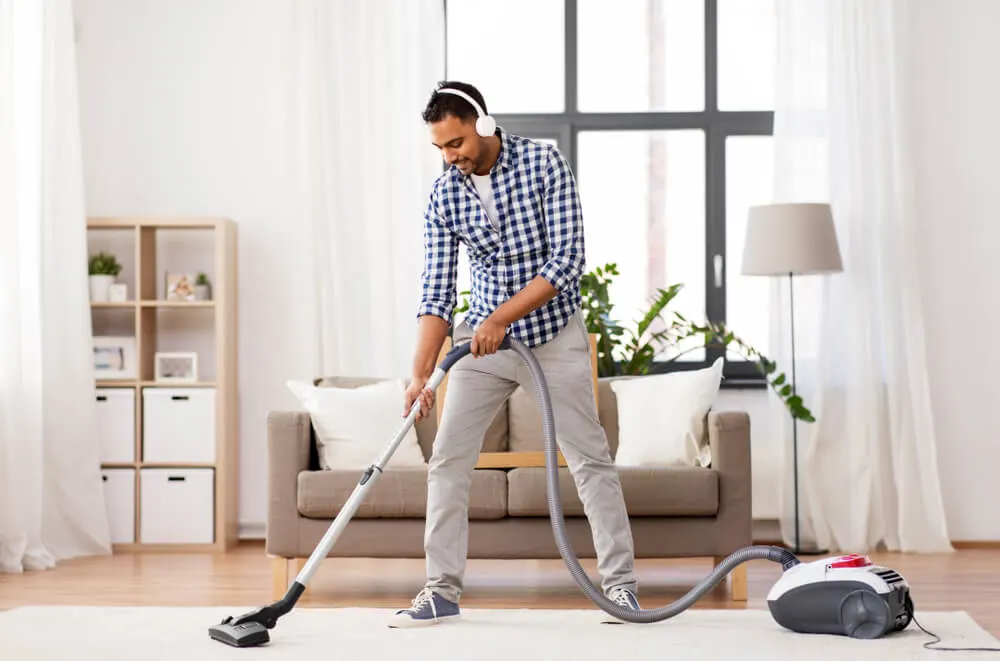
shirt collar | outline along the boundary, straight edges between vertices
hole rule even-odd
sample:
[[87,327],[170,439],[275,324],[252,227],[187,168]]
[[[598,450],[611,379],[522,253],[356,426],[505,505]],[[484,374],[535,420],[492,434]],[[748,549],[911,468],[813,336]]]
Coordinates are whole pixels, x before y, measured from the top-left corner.
[[[511,135],[499,126],[494,133],[501,139],[501,148],[496,162],[491,172],[497,172],[509,170],[513,167],[515,158],[513,139]],[[456,167],[452,166],[452,176],[455,181],[468,181],[472,178],[462,175],[460,171]]]
[[496,133],[501,141],[501,148],[495,168],[501,170],[508,170],[512,168],[514,163],[513,148],[513,140],[510,134],[498,126]]

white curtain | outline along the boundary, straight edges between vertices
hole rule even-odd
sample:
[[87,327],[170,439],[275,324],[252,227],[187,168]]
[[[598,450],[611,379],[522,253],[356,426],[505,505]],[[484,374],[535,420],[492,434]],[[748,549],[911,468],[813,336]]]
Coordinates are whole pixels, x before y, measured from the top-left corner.
[[92,359],[84,199],[77,108],[72,6],[71,0],[1,0],[0,5],[0,283],[0,440],[0,572],[48,569],[64,558],[110,553],[110,540],[101,480]]
[[[845,270],[840,274],[795,279],[796,336],[806,348],[798,365],[798,388],[818,418],[814,424],[799,423],[801,543],[803,547],[866,553],[880,548],[927,553],[951,550],[943,506],[929,393],[921,289],[914,243],[917,230],[913,204],[912,134],[908,129],[907,86],[919,72],[908,69],[909,3],[905,0],[778,0],[778,82],[775,121],[775,197],[777,202],[828,201],[832,204]],[[771,308],[779,365],[789,366],[787,282],[775,282]],[[791,466],[782,493],[782,527],[785,543],[794,543]],[[791,458],[791,422],[783,408],[776,408],[784,426],[784,446]]]
[[300,186],[293,201],[312,220],[314,277],[317,285],[321,368],[323,375],[409,376],[412,364],[422,258],[422,218],[432,182],[443,166],[420,114],[437,81],[444,77],[444,9],[442,0],[342,0],[297,0],[292,42],[295,47],[290,76],[291,130],[296,139],[292,163]]

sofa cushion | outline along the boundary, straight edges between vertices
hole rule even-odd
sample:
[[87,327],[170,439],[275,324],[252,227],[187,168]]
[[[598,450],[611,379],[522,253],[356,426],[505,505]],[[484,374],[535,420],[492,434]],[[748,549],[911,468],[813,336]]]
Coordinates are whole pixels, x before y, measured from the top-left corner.
[[720,357],[708,368],[679,371],[611,382],[611,389],[615,392],[618,409],[618,444],[614,462],[622,467],[662,467],[675,466],[708,467],[711,463],[711,453],[705,427],[705,417],[717,398],[723,371],[724,359]]
[[[369,489],[355,516],[359,518],[424,518],[426,514],[427,494],[427,469],[415,468],[387,469]],[[329,470],[325,471],[303,471],[298,474],[297,507],[300,515],[311,518],[334,518],[358,485],[363,472],[353,470]],[[507,514],[507,483],[505,473],[499,470],[474,470],[470,491],[469,519],[499,519]]]
[[[502,452],[508,450],[508,405],[505,401],[500,407],[496,415],[484,435],[482,452]],[[437,429],[437,403],[429,415],[414,425],[419,445],[425,459],[429,461],[433,452],[433,444]],[[386,379],[378,377],[328,376],[314,379],[313,384],[318,387],[353,388],[380,383]],[[394,415],[390,417],[399,424],[403,424],[401,419]],[[408,386],[409,379],[403,381]],[[385,439],[386,444],[391,435]],[[400,397],[400,405],[404,401]]]
[[[635,467],[619,467],[618,471],[629,516],[712,516],[718,512],[719,500],[718,473],[711,469],[691,467],[640,468]],[[511,516],[548,516],[548,502],[544,467],[526,467],[512,469],[508,474],[508,511]],[[560,500],[564,516],[585,516],[573,478],[567,468],[560,468]]]
[[512,394],[508,400],[509,434],[508,445],[511,452],[543,451],[545,447],[542,418],[540,409],[533,390],[518,387]]
[[[333,469],[363,471],[379,456],[398,431],[402,423],[400,416],[407,386],[404,379],[382,379],[370,384],[346,386],[318,386],[302,381],[289,380],[286,384],[310,415],[315,434],[320,468]],[[388,463],[389,468],[419,468],[427,465],[415,428],[409,427]]]

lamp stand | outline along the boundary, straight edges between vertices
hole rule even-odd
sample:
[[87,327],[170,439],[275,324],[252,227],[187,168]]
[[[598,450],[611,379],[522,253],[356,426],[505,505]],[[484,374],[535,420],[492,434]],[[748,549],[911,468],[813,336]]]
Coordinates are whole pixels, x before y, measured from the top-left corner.
[[[798,460],[798,422],[794,415],[792,419],[793,439],[793,474],[795,542],[792,552],[798,555],[821,555],[827,553],[827,550],[805,550],[801,548],[800,538],[799,507]],[[796,374],[795,328],[794,305],[794,278],[793,273],[789,271],[789,294],[792,362],[792,396],[796,395],[797,382]]]

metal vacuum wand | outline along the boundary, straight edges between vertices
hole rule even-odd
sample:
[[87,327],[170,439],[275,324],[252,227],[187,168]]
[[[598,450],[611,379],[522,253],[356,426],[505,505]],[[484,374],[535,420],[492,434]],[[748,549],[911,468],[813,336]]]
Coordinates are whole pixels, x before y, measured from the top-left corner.
[[[283,598],[270,604],[236,617],[229,616],[220,623],[209,628],[209,634],[212,639],[236,647],[250,647],[270,642],[268,630],[275,627],[279,618],[293,609],[311,579],[365,499],[368,491],[382,475],[385,466],[415,422],[420,409],[419,398],[413,404],[401,427],[381,454],[363,473],[357,485],[292,583]],[[452,366],[471,351],[470,343],[464,343],[451,349],[433,373],[426,387],[433,391],[437,389]],[[508,335],[500,344],[499,349],[510,349],[510,339]]]

